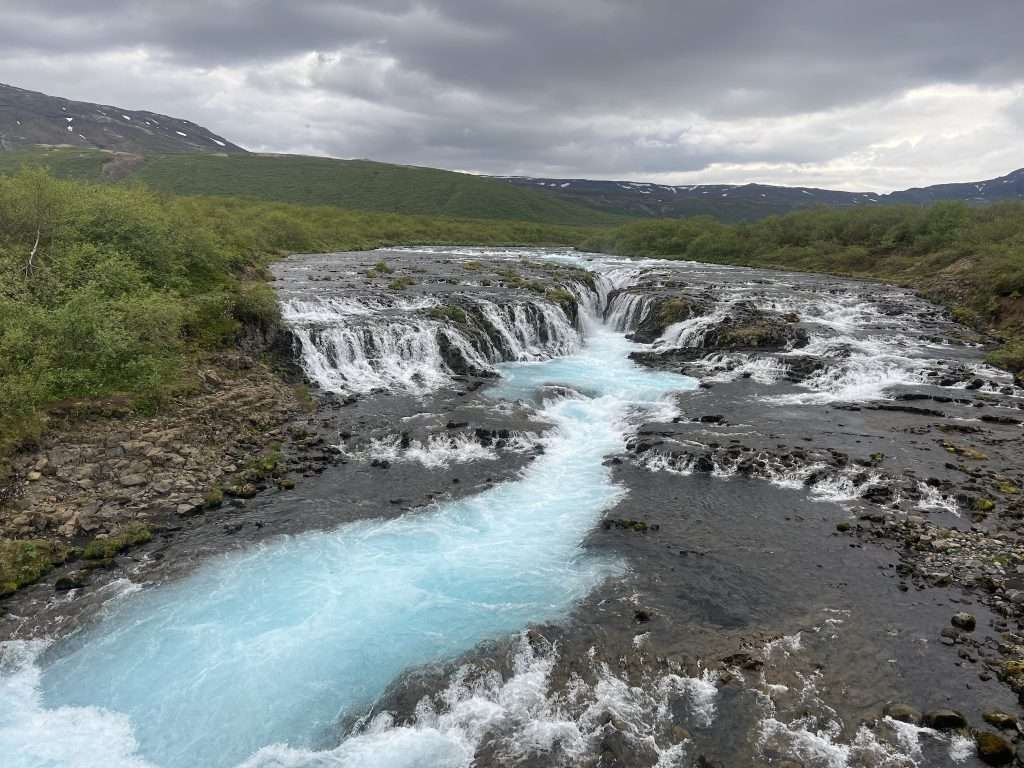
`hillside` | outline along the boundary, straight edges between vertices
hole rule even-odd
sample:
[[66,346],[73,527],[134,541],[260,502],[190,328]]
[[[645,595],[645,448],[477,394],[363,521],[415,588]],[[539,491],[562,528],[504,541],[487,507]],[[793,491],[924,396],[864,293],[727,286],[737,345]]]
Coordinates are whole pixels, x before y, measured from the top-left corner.
[[0,173],[16,171],[22,165],[44,165],[57,177],[81,180],[137,180],[156,190],[175,194],[230,196],[309,205],[329,205],[353,210],[452,217],[514,220],[550,224],[590,226],[620,223],[623,218],[529,189],[521,189],[489,178],[435,169],[385,164],[362,160],[348,160],[290,155],[244,154],[223,155],[201,154],[164,154],[140,156],[87,150],[37,148],[15,152],[0,153]]
[[0,84],[0,151],[31,147],[35,145],[66,145],[78,148],[100,149],[131,153],[244,153],[244,149],[205,128],[190,121],[147,111],[130,110],[112,106],[76,101]]
[[554,197],[611,213],[639,217],[675,218],[698,215],[709,215],[726,222],[750,221],[821,205],[832,207],[852,208],[891,204],[925,204],[945,200],[956,200],[975,204],[1024,199],[1024,168],[1004,176],[984,181],[937,185],[882,194],[828,190],[809,187],[786,187],[758,184],[734,185],[693,185],[673,186],[639,182],[521,177],[495,177],[511,186],[541,190]]

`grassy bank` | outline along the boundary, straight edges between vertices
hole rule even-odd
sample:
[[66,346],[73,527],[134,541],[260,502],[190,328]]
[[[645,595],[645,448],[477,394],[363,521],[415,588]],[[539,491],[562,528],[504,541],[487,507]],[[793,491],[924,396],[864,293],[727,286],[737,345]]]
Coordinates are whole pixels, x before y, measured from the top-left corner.
[[92,184],[55,179],[40,169],[0,178],[0,404],[0,455],[44,427],[48,407],[67,400],[119,397],[142,409],[156,409],[165,397],[190,385],[189,363],[194,357],[233,344],[244,325],[272,325],[278,321],[276,301],[266,279],[266,264],[285,252],[363,249],[394,244],[532,244],[577,242],[580,230],[560,226],[514,222],[377,214],[215,197],[199,198],[165,196],[138,185]]
[[913,288],[928,298],[951,308],[959,320],[1003,338],[1004,344],[989,357],[992,362],[1020,374],[1024,371],[1024,203],[1010,202],[984,207],[970,207],[960,203],[940,203],[927,208],[906,206],[874,207],[849,210],[817,209],[740,225],[726,225],[708,217],[637,222],[587,236],[580,244],[582,248],[630,256],[654,256],[726,264],[778,268],[880,279]]

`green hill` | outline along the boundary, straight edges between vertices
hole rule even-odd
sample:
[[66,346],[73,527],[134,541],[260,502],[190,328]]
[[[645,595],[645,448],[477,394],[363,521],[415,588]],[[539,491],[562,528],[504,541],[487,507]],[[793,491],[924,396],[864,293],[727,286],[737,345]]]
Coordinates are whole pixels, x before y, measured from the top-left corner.
[[341,160],[308,156],[241,154],[237,155],[171,154],[142,156],[66,148],[38,149],[0,152],[0,173],[11,172],[26,164],[43,164],[57,177],[81,180],[139,181],[153,189],[174,194],[227,196],[312,205],[327,205],[354,210],[452,217],[497,219],[582,226],[608,225],[623,222],[623,218],[559,199],[543,191],[518,188],[493,179],[437,169],[394,165],[361,160]]

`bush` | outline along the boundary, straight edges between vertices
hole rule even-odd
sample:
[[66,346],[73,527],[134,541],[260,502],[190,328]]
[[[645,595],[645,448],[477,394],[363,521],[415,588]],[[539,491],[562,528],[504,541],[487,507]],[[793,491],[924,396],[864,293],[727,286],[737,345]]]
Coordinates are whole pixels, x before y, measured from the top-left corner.
[[[493,244],[570,243],[580,238],[579,229],[493,220],[479,221],[382,214],[225,198],[180,198],[155,193],[143,187],[59,181],[36,169],[10,176],[0,176],[0,456],[45,429],[47,406],[62,400],[126,395],[140,407],[150,408],[190,385],[187,360],[236,342],[245,326],[268,330],[281,322],[275,293],[266,280],[268,263],[286,251],[363,249],[395,244]],[[412,285],[411,278],[401,276],[390,284],[396,291]],[[372,270],[378,276],[390,275],[393,269],[381,261]]]

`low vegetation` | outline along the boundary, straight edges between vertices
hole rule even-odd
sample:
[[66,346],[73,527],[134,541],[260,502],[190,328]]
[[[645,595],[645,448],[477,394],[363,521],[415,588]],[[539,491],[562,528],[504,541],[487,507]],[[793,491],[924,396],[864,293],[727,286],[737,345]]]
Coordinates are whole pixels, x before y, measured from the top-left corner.
[[926,207],[894,206],[839,210],[822,208],[746,224],[726,225],[706,216],[682,220],[639,221],[587,236],[580,245],[586,249],[622,255],[673,258],[715,263],[790,269],[880,279],[912,287],[930,299],[950,307],[959,320],[1004,337],[1005,344],[990,357],[991,362],[1018,373],[1024,370],[1024,203],[1006,202],[980,208],[952,201]]
[[355,210],[433,216],[515,220],[583,226],[611,225],[626,219],[571,202],[538,189],[522,189],[497,180],[443,170],[366,161],[292,155],[151,154],[144,157],[88,149],[36,148],[0,153],[0,172],[14,170],[26,163],[42,165],[58,177],[79,180],[142,183],[152,189],[178,195],[228,196],[313,206],[326,205]]
[[[89,184],[56,179],[39,168],[0,178],[0,404],[0,455],[40,431],[52,404],[117,397],[140,409],[154,410],[171,395],[193,386],[193,359],[234,343],[246,326],[270,327],[279,322],[277,304],[268,280],[267,264],[288,252],[365,249],[396,244],[566,244],[581,238],[579,229],[530,223],[379,214],[214,197],[200,198],[173,197],[136,185]],[[382,277],[392,278],[385,263],[376,267]],[[392,286],[400,290],[409,284],[407,278]]]
[[0,540],[0,598],[38,580],[56,566],[64,562],[69,554],[69,548],[56,543],[40,540]]
[[97,538],[86,545],[82,551],[82,558],[86,560],[108,560],[131,547],[146,543],[152,540],[152,533],[148,527],[141,523],[133,523],[122,530],[105,538]]

